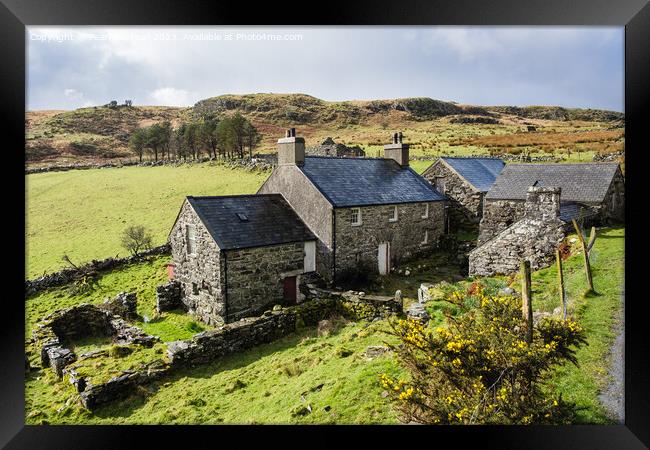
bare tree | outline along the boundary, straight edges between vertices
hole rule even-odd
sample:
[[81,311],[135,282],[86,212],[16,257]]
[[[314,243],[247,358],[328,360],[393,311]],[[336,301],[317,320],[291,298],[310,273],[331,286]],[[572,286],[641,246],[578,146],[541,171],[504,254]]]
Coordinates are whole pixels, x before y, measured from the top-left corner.
[[150,232],[141,225],[133,226],[133,225],[126,228],[123,233],[121,239],[122,246],[132,254],[132,255],[137,256],[141,251],[150,249],[152,245],[153,237]]

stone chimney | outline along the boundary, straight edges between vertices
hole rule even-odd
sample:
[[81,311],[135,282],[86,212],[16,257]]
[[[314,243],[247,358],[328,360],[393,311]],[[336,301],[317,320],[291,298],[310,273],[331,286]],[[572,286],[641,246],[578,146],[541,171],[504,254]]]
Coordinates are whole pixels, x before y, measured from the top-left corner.
[[402,132],[394,133],[392,137],[392,143],[384,146],[384,157],[387,158],[393,159],[402,167],[409,167],[409,145],[403,143]]
[[537,186],[537,181],[535,185],[528,187],[527,196],[525,204],[525,217],[543,220],[551,220],[559,218],[560,214],[560,205],[561,187],[549,187]]
[[278,165],[298,165],[300,166],[304,164],[305,154],[305,140],[301,137],[296,137],[296,132],[294,127],[286,131],[286,136],[278,140]]

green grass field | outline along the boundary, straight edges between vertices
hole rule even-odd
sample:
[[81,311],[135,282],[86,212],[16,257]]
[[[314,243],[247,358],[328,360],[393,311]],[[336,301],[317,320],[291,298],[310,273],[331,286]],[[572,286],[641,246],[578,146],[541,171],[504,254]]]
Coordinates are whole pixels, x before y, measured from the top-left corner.
[[220,165],[207,163],[199,165],[148,167],[130,167],[115,169],[100,169],[32,174],[26,176],[26,274],[29,279],[58,270],[64,266],[62,255],[67,254],[76,264],[117,255],[127,256],[128,252],[121,247],[120,235],[127,226],[142,224],[153,232],[155,246],[164,243],[185,196],[242,194],[255,193],[267,176],[269,172],[249,172],[242,170],[226,168]]
[[[31,371],[26,378],[26,412],[28,424],[88,423],[95,424],[216,423],[397,423],[397,418],[387,399],[383,397],[377,377],[382,371],[394,375],[405,375],[390,353],[369,361],[363,354],[369,345],[381,345],[393,338],[383,333],[387,326],[385,321],[349,323],[329,337],[318,337],[314,328],[307,328],[274,342],[166,378],[126,399],[91,413],[81,408],[72,385],[57,380],[50,370]],[[598,294],[584,298],[586,282],[582,266],[582,255],[576,252],[565,263],[565,275],[570,313],[576,316],[587,332],[588,345],[577,351],[579,366],[567,365],[553,373],[551,386],[580,407],[578,423],[612,423],[599,403],[598,394],[608,381],[607,359],[614,336],[611,331],[621,306],[625,233],[623,228],[602,229],[592,251],[594,282]],[[138,291],[140,315],[152,312],[155,285],[163,281],[166,258],[160,257],[143,264],[134,264],[104,275],[100,280],[100,288],[89,297],[68,296],[63,287],[26,300],[27,330],[41,317],[57,309],[88,301],[97,302],[122,290]],[[558,305],[555,267],[551,267],[532,273],[534,310],[552,311]],[[190,337],[193,320],[185,314],[173,313],[156,323],[136,324],[151,333],[160,335],[164,341]],[[121,361],[109,361],[106,366],[129,367],[139,359],[161,357],[154,348]],[[403,276],[394,274],[384,282],[387,290],[406,282]],[[495,285],[506,285],[505,276],[484,280]],[[470,280],[454,283],[458,289],[467,289]],[[80,342],[87,348],[108,343]],[[427,278],[426,271],[416,275],[417,283]],[[37,356],[32,350],[32,364],[37,366]],[[406,291],[414,289],[415,283],[407,283]],[[519,281],[515,278],[513,286],[519,289]],[[431,272],[431,279],[438,279],[437,273]],[[443,317],[436,313],[436,323]]]

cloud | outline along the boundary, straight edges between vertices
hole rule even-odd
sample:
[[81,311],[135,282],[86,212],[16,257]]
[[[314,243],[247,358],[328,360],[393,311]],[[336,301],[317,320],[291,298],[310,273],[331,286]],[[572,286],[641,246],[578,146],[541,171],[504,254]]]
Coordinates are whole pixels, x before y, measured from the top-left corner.
[[156,105],[165,106],[189,106],[193,104],[197,101],[196,94],[191,93],[186,90],[172,87],[162,87],[164,88],[159,88],[150,93],[150,96]]
[[[200,99],[229,93],[236,94],[262,92],[305,93],[327,100],[371,99],[422,96],[475,104],[538,104],[623,110],[623,27],[310,27],[28,27],[28,107],[32,109],[75,108],[95,99],[99,105],[113,100],[132,99],[135,104],[191,105]],[[262,36],[275,36],[289,33],[302,36],[299,40],[237,39],[238,34],[251,34]],[[190,39],[186,37],[210,35],[212,39]],[[65,89],[75,90],[66,95]]]

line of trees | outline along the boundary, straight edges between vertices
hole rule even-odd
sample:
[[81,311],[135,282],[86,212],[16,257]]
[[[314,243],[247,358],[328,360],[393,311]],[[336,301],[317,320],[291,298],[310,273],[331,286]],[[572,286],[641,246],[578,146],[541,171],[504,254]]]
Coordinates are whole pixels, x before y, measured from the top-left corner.
[[249,120],[238,114],[228,117],[206,117],[200,120],[185,122],[181,123],[175,128],[167,121],[136,129],[130,137],[129,145],[131,149],[141,162],[145,155],[149,155],[153,160],[166,159],[196,159],[204,155],[211,157],[236,158],[243,158],[247,154],[252,158],[253,150],[261,143],[262,136]]

